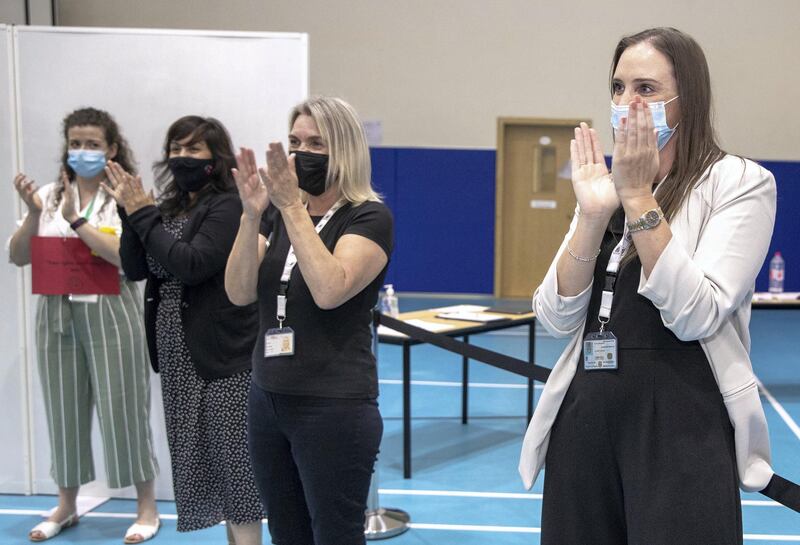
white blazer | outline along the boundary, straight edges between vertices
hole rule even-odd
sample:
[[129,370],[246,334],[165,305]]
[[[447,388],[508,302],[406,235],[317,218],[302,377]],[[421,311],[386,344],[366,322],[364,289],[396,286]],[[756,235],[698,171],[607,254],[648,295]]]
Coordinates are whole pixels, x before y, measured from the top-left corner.
[[[766,256],[773,229],[776,210],[776,185],[772,174],[752,161],[728,155],[709,168],[670,222],[672,237],[647,279],[642,272],[638,293],[649,299],[659,311],[664,325],[683,341],[698,340],[710,364],[735,431],[735,447],[740,485],[744,491],[761,491],[772,477],[768,430],[749,356],[750,347],[749,324],[755,279]],[[556,265],[576,227],[576,216],[542,283],[533,294],[533,308],[539,320],[549,333],[558,338],[571,337],[570,342],[552,370],[524,438],[519,465],[520,474],[526,488],[531,488],[544,464],[552,426],[577,368],[592,285],[574,297],[558,296]]]

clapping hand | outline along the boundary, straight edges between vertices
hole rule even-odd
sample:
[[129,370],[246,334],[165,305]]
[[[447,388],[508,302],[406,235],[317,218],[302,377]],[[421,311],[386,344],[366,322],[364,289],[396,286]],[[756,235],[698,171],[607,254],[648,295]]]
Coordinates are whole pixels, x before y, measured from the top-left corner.
[[570,151],[572,167],[572,184],[580,210],[583,216],[603,221],[607,221],[618,207],[620,203],[615,186],[610,177],[596,131],[589,128],[586,123],[581,123],[579,127],[575,127],[575,139],[570,142]]
[[105,168],[107,183],[101,183],[102,187],[114,198],[118,205],[124,208],[126,213],[130,215],[134,213],[143,207],[155,204],[155,199],[152,192],[148,193],[144,190],[140,175],[134,176],[127,172],[117,163],[110,160]]
[[14,179],[14,186],[20,197],[27,206],[29,213],[36,214],[41,213],[43,206],[42,202],[37,193],[38,188],[34,180],[31,179],[22,173],[18,173]]
[[260,172],[269,192],[272,202],[281,210],[289,206],[302,203],[295,166],[295,155],[287,156],[282,145],[279,141],[270,144],[266,153],[267,165],[267,170],[261,169]]
[[659,152],[657,144],[657,139],[649,106],[641,97],[636,96],[629,106],[628,118],[623,118],[620,129],[615,132],[615,140],[612,165],[613,178],[619,198],[623,200],[645,197],[652,197],[652,187],[659,168]]
[[71,224],[79,218],[78,209],[73,188],[73,183],[69,178],[65,170],[62,168],[60,172],[60,180],[63,186],[62,206],[61,211],[63,217],[67,222]]
[[251,219],[259,219],[270,203],[270,196],[265,182],[266,174],[263,169],[258,169],[253,150],[248,148],[240,148],[240,153],[236,155],[237,168],[232,170],[242,204],[244,213]]

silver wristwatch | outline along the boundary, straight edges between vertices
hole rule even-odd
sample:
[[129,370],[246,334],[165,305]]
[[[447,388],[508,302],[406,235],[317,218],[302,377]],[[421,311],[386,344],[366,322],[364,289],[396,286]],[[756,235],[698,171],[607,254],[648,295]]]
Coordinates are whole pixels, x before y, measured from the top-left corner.
[[644,230],[652,229],[658,226],[664,217],[664,215],[660,207],[646,211],[641,217],[634,221],[627,223],[628,232],[632,233]]

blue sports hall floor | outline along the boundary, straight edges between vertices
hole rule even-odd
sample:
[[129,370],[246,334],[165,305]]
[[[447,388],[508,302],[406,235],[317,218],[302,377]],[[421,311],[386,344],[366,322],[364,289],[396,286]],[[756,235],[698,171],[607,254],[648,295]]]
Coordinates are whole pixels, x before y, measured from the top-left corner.
[[[402,354],[399,346],[379,346],[380,406],[386,423],[379,464],[380,506],[406,510],[413,519],[408,532],[383,542],[399,545],[484,545],[539,544],[542,477],[530,492],[523,489],[516,467],[525,424],[526,388],[523,378],[472,361],[470,368],[470,422],[461,424],[461,357],[430,346],[412,347],[412,438],[413,479],[402,479],[402,437],[401,402]],[[800,310],[754,310],[751,324],[753,365],[762,385],[762,399],[769,423],[774,465],[779,473],[800,483]],[[742,493],[745,544],[774,545],[800,541],[800,516],[760,495]],[[81,523],[50,542],[63,544],[96,544],[119,543],[135,512],[135,501],[111,499],[83,517]],[[27,531],[41,519],[41,512],[56,505],[54,496],[0,495],[0,545],[27,543]],[[163,526],[153,543],[201,545],[227,543],[222,526],[188,534],[177,534],[173,502],[160,502]],[[523,359],[527,358],[527,327],[471,337],[471,343]],[[401,311],[456,304],[492,304],[492,299],[472,298],[461,299],[407,295],[400,298]],[[539,329],[536,340],[536,363],[551,366],[565,344]],[[265,543],[270,543],[265,527]]]

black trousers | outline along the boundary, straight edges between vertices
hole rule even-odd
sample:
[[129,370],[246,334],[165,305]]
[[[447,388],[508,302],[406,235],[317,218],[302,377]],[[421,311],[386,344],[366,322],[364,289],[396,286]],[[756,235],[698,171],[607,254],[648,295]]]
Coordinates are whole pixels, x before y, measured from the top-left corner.
[[365,543],[364,522],[368,491],[383,431],[383,423],[375,400],[325,398],[277,394],[265,391],[253,382],[250,392],[248,411],[248,441],[256,481],[267,516],[272,542],[279,545],[356,545]]

